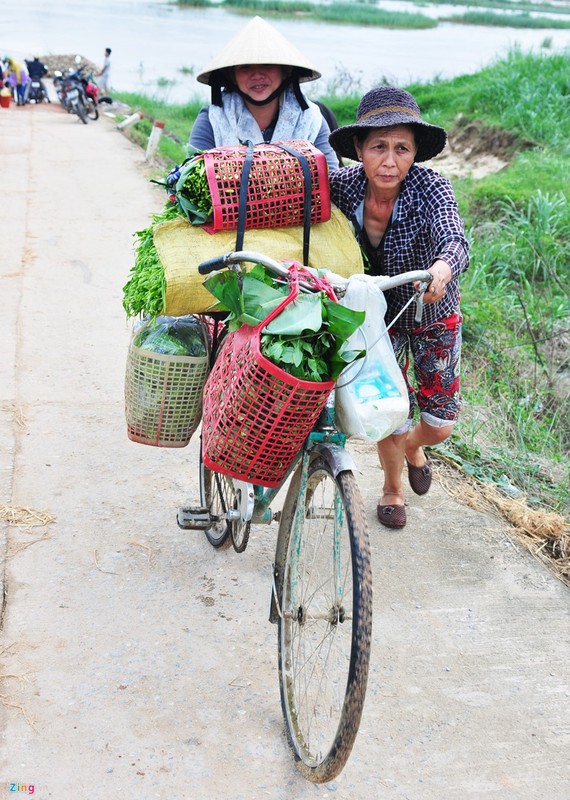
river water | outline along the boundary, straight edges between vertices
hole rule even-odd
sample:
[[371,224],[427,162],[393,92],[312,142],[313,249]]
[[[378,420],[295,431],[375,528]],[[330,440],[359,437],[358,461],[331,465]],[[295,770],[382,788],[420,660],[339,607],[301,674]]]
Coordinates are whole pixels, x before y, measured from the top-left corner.
[[[0,34],[0,53],[22,59],[37,54],[79,53],[98,64],[102,64],[104,47],[113,49],[111,85],[119,90],[144,92],[171,102],[185,102],[193,98],[208,98],[208,90],[196,82],[194,76],[245,23],[246,18],[219,8],[198,9],[182,8],[166,0],[15,0],[3,7]],[[538,52],[546,39],[555,51],[570,49],[570,31],[480,27],[440,23],[437,28],[425,30],[399,30],[321,23],[291,19],[271,19],[271,23],[304,52],[324,76],[309,87],[309,94],[322,95],[332,90],[362,92],[382,82],[405,84],[415,80],[428,81],[476,72],[517,45],[526,51]],[[437,5],[420,12],[439,16]],[[400,9],[419,10],[415,5],[398,3]],[[441,9],[447,14],[461,11],[448,6]]]

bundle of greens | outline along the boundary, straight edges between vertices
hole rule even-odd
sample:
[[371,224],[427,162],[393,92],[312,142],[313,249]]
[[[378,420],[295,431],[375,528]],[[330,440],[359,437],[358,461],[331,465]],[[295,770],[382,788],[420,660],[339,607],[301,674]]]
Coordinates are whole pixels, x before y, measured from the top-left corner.
[[164,311],[166,300],[166,281],[163,267],[158,255],[154,242],[154,228],[157,224],[180,216],[180,212],[175,204],[168,203],[160,215],[153,215],[151,224],[142,230],[138,231],[134,234],[136,242],[136,253],[134,265],[131,269],[128,281],[123,288],[123,307],[128,317],[134,317],[140,315],[147,315],[154,318]]
[[[364,321],[364,312],[353,311],[329,299],[324,291],[312,293],[302,293],[261,331],[260,344],[262,354],[273,363],[290,374],[300,379],[319,382],[336,380],[346,365],[364,356],[366,352],[347,350],[346,341]],[[213,274],[203,284],[230,313],[227,319],[230,330],[235,330],[242,325],[257,326],[289,295],[289,284],[281,282],[266,271],[261,264],[257,265],[239,280],[235,272],[225,271]]]
[[[136,327],[129,352],[125,385],[125,406],[127,422],[130,437],[148,444],[158,444],[158,439],[165,445],[179,446],[187,443],[200,418],[202,390],[208,374],[208,335],[199,318],[189,315],[180,317],[158,316],[155,320],[146,318]],[[189,356],[193,358],[173,361],[176,356]],[[169,358],[156,358],[157,353]]]
[[184,162],[182,166],[177,168],[178,176],[174,189],[174,196],[179,207],[183,213],[193,225],[200,225],[210,221],[213,214],[213,208],[211,194],[208,183],[203,155],[198,154]]
[[212,202],[203,159],[200,155],[201,151],[196,151],[197,154],[172,170],[164,181],[152,181],[165,187],[170,196],[161,214],[153,215],[151,224],[134,234],[136,254],[134,264],[131,269],[129,279],[123,288],[123,307],[128,317],[147,315],[154,318],[164,311],[166,299],[166,281],[163,268],[154,243],[154,229],[157,224],[184,216],[195,225],[203,224],[212,218]]

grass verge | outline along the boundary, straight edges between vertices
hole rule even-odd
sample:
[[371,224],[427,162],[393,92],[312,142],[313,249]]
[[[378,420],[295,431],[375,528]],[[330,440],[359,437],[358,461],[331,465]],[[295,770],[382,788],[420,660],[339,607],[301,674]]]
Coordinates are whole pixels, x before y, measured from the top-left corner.
[[261,14],[265,17],[289,17],[293,14],[298,18],[309,20],[342,24],[377,26],[396,29],[426,29],[436,27],[438,21],[419,13],[397,12],[387,11],[367,2],[334,2],[323,4],[293,0],[223,0],[217,3],[210,0],[178,0],[178,4],[187,7],[221,7],[246,15]]

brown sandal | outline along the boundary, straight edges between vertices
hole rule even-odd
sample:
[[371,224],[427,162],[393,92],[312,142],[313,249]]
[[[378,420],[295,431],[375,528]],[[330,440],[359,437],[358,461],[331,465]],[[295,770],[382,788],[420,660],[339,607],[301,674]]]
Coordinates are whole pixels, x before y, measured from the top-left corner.
[[432,480],[432,468],[429,458],[426,459],[426,464],[421,467],[417,467],[409,463],[408,459],[406,457],[406,461],[408,469],[408,478],[410,486],[417,495],[424,495],[429,491]]
[[406,524],[406,513],[404,505],[383,505],[379,503],[377,507],[377,515],[380,523],[389,528],[403,528]]

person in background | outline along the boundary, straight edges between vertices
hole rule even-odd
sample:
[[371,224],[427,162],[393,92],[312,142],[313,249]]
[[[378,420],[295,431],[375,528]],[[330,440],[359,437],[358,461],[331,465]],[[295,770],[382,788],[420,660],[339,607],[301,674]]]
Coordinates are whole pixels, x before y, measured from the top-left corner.
[[329,142],[330,129],[319,107],[304,96],[300,89],[300,83],[318,79],[322,75],[285,37],[260,17],[256,15],[197,76],[198,81],[211,87],[211,106],[201,109],[191,130],[189,142],[192,147],[204,150],[251,141],[255,144],[292,139],[308,140],[324,153],[330,170],[338,168],[338,159]]
[[5,61],[8,85],[13,89],[17,105],[25,105],[25,100],[26,86],[29,79],[27,71],[17,62],[12,57],[6,57]]
[[49,96],[48,92],[43,80],[44,76],[48,74],[48,69],[44,63],[40,61],[38,57],[34,56],[33,60],[26,60],[27,71],[30,80],[26,86],[25,101],[28,102],[30,86],[32,80],[39,81],[47,98]]
[[[356,123],[339,128],[330,135],[331,144],[341,155],[357,163],[334,171],[330,177],[331,199],[353,224],[371,274],[392,276],[410,270],[428,270],[434,277],[424,296],[424,309],[421,323],[415,322],[415,305],[404,308],[416,289],[410,285],[387,291],[387,326],[403,311],[390,330],[393,347],[408,387],[411,411],[407,423],[377,445],[385,482],[377,509],[378,521],[390,528],[402,528],[406,523],[405,495],[401,476],[406,462],[410,487],[418,495],[424,495],[431,486],[432,469],[423,447],[440,443],[450,436],[460,411],[460,376],[461,324],[459,276],[469,265],[469,247],[451,183],[433,170],[417,164],[435,157],[445,147],[447,136],[443,128],[423,122],[418,104],[410,92],[394,87],[379,87],[365,94],[358,107]],[[419,422],[413,425],[414,409],[417,403],[420,414]],[[410,373],[410,356],[414,365],[414,390]]]
[[109,91],[110,81],[110,72],[111,64],[110,57],[112,52],[111,48],[106,48],[105,51],[103,66],[97,75],[97,83],[99,87],[101,95],[107,95]]

